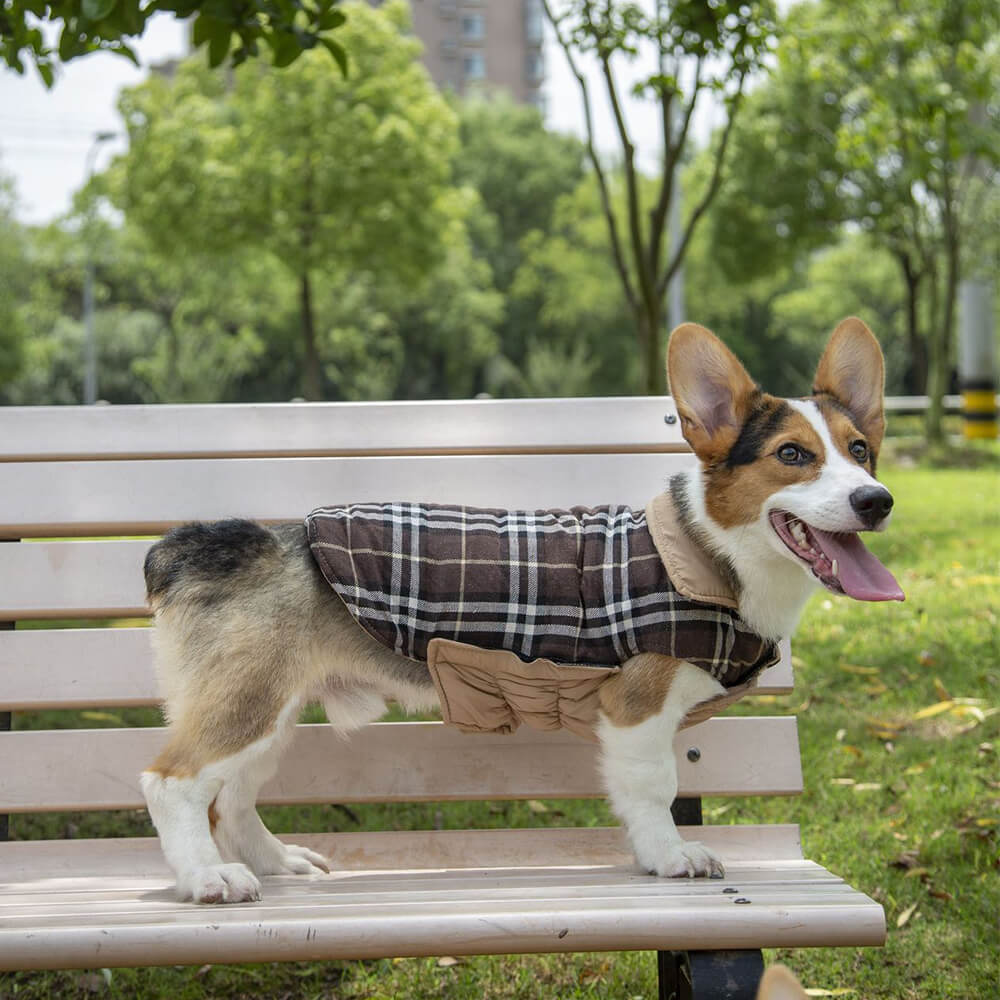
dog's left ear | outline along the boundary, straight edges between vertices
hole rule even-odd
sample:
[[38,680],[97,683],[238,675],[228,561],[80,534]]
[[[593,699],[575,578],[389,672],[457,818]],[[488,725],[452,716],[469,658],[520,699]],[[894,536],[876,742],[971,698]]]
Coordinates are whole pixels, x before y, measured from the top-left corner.
[[881,350],[876,339],[864,322],[856,317],[849,317],[838,324],[829,341],[817,368],[812,393],[830,395],[849,411],[856,424],[868,440],[869,446],[877,452],[883,438],[885,426],[883,407],[884,381],[884,364]]

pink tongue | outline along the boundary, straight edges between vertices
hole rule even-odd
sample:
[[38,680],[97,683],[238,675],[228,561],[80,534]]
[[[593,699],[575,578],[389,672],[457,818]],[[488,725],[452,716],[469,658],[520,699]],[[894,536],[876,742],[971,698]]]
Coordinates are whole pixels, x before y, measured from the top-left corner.
[[836,560],[838,564],[837,578],[844,592],[855,599],[866,601],[904,600],[905,596],[898,583],[890,572],[864,545],[857,533],[844,533],[834,534],[810,526],[810,530],[823,551],[831,561]]

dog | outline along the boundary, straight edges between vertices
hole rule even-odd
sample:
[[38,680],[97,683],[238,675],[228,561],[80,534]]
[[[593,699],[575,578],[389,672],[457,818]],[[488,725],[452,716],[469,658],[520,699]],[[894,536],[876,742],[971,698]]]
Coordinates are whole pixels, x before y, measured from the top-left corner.
[[[346,735],[381,717],[389,699],[411,712],[448,704],[455,724],[477,729],[477,704],[463,705],[462,668],[495,684],[495,705],[503,705],[510,728],[531,718],[532,710],[508,705],[507,670],[569,671],[592,682],[591,717],[557,721],[598,739],[607,793],[641,868],[662,877],[723,876],[723,863],[707,846],[681,839],[670,812],[678,788],[672,741],[678,728],[751,688],[760,669],[777,659],[776,641],[791,634],[810,595],[818,587],[866,601],[903,600],[893,575],[863,546],[858,532],[883,530],[890,519],[893,497],[874,477],[883,432],[883,359],[877,341],[862,321],[850,317],[835,329],[818,364],[811,397],[785,400],[762,392],[732,352],[708,330],[690,322],[677,328],[669,340],[667,370],[683,434],[698,460],[642,513],[616,507],[556,512],[507,512],[392,504],[322,508],[303,523],[267,527],[238,520],[183,525],[168,532],[147,554],[145,572],[157,665],[169,728],[167,744],[140,782],[181,900],[226,904],[260,899],[260,876],[328,873],[328,860],[306,848],[286,845],[268,832],[255,810],[257,791],[274,772],[304,703],[321,701],[332,729]],[[463,577],[485,578],[490,600],[414,602],[435,612],[404,612],[413,595],[373,598],[405,609],[387,624],[374,624],[360,595],[381,588],[335,577],[344,532],[377,541],[392,567],[405,563],[436,518],[492,549],[490,558],[461,562]],[[509,617],[495,602],[531,574],[540,575],[570,566],[555,584],[558,593],[511,639]],[[607,554],[625,546],[639,567],[606,608],[577,605],[585,591],[608,583]],[[681,609],[710,633],[679,627],[668,635],[664,607]],[[532,546],[571,545],[570,555],[545,561]],[[739,651],[735,668],[712,658],[716,646]],[[589,576],[583,553],[592,550],[595,570]],[[495,655],[504,662],[483,665],[477,657]],[[694,571],[674,551],[675,546],[692,558]],[[517,558],[501,566],[509,543]],[[428,568],[459,561],[426,559]],[[461,695],[441,697],[451,683]],[[676,584],[665,599],[656,588]],[[356,573],[361,556],[346,556]]]
[[808,995],[795,975],[785,966],[779,963],[768,967],[765,971],[758,988],[757,1000],[807,1000]]

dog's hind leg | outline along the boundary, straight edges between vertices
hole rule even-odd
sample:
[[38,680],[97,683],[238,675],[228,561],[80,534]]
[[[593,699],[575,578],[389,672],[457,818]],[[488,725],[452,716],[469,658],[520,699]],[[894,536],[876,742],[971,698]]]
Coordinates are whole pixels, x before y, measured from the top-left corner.
[[218,836],[221,820],[226,817],[225,831],[232,830],[234,822],[246,821],[246,810],[238,809],[231,818],[225,811],[232,803],[242,803],[249,791],[249,811],[263,830],[252,804],[258,787],[273,771],[297,719],[300,701],[296,699],[283,706],[269,731],[250,741],[234,752],[225,753],[203,740],[193,739],[183,720],[173,725],[171,741],[141,780],[149,812],[158,832],[165,857],[176,875],[178,897],[201,903],[243,902],[260,899],[260,884],[241,852],[233,849],[232,836]]
[[[305,847],[287,844],[269,832],[256,811],[255,804],[259,787],[274,774],[285,741],[279,736],[273,749],[267,749],[224,784],[213,805],[213,835],[224,858],[241,861],[257,875],[317,874],[330,871],[328,863],[323,856]],[[330,724],[339,735],[344,736],[383,715],[387,707],[381,696],[365,688],[339,688],[330,683],[322,698]]]

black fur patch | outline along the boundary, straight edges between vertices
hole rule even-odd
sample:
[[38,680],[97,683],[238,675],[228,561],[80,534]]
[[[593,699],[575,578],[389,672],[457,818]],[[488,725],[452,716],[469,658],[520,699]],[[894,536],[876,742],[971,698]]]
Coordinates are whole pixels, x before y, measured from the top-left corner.
[[144,572],[148,598],[164,598],[182,576],[190,574],[200,579],[224,578],[239,570],[266,553],[278,551],[277,541],[269,531],[255,522],[238,519],[230,519],[211,523],[193,522],[172,529],[148,551],[144,565]]
[[740,434],[727,456],[725,464],[730,468],[754,462],[760,457],[762,449],[765,443],[789,416],[791,409],[785,400],[764,397],[761,393],[757,398],[753,409],[742,427]]

